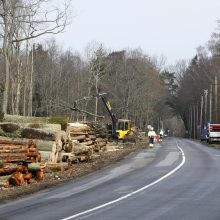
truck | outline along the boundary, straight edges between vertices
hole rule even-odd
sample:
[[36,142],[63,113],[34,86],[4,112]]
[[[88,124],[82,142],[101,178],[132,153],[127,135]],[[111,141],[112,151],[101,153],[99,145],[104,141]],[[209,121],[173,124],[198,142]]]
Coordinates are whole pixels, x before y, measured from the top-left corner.
[[210,145],[211,144],[214,142],[220,142],[220,124],[213,124],[209,123],[207,127],[207,141]]

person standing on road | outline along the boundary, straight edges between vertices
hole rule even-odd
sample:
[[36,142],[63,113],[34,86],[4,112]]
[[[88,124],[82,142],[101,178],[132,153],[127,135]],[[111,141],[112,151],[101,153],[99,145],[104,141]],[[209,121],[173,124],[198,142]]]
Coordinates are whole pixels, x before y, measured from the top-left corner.
[[154,145],[154,139],[156,135],[156,133],[152,127],[148,132],[149,144],[150,147],[153,147]]
[[162,142],[164,135],[164,133],[162,129],[160,131],[160,140],[158,141]]

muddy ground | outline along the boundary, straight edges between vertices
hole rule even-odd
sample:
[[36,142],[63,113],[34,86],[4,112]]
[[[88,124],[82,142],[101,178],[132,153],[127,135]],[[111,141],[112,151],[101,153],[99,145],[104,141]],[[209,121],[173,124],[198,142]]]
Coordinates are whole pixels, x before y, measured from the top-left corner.
[[99,155],[89,162],[74,164],[70,170],[62,172],[51,172],[45,173],[44,179],[39,182],[33,182],[33,183],[21,186],[13,187],[0,191],[0,203],[3,203],[20,198],[26,195],[31,194],[50,187],[61,184],[65,184],[65,182],[76,179],[101,169],[122,159],[131,153],[147,147],[149,145],[144,141],[140,141],[136,144],[132,143],[128,143],[121,145],[122,149],[115,151],[102,152],[98,153]]

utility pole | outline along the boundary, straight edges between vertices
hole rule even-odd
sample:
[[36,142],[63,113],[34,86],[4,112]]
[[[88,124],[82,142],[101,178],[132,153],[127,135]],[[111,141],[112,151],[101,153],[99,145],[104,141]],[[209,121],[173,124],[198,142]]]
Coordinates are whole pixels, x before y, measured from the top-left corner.
[[198,131],[199,117],[199,104],[197,101],[196,108],[196,138],[200,137],[199,136]]
[[209,116],[209,122],[212,123],[212,83],[210,86],[210,97],[208,98],[210,98],[209,102],[210,100],[209,107],[210,107],[209,110],[209,114],[210,118]]
[[188,128],[189,132],[189,136],[191,139],[191,105],[189,108],[189,124]]
[[200,129],[202,129],[203,121],[202,122],[203,114],[203,96],[201,96],[201,102],[200,115]]
[[190,128],[191,123],[190,112],[190,108],[189,106],[188,113],[188,134],[190,138],[190,131],[191,133]]
[[191,132],[190,136],[192,139],[193,135],[193,108],[194,107],[190,106],[190,110],[191,120],[191,125],[190,128],[191,126],[190,132],[191,130],[190,134]]
[[193,136],[195,140],[196,138],[196,106],[194,102],[193,107],[193,115],[194,121],[193,119],[194,123],[193,129],[194,131],[193,132]]
[[214,86],[215,90],[214,92],[215,100],[215,123],[219,122],[216,120],[218,120],[217,107],[217,103],[218,105],[217,100],[217,88],[218,84],[217,80],[217,76],[215,76]]
[[208,90],[204,90],[204,97],[205,101],[204,102],[205,106],[204,117],[204,122],[206,125],[207,121],[207,98]]

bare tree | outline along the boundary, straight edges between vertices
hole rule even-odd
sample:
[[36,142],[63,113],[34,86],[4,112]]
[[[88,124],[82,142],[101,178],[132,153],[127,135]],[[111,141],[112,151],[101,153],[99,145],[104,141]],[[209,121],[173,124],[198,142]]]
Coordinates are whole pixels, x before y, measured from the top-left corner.
[[[11,72],[11,65],[13,49],[12,45],[16,42],[18,48],[19,43],[31,39],[33,39],[46,34],[57,34],[62,32],[68,23],[68,13],[70,5],[71,0],[67,0],[63,1],[63,9],[60,4],[59,6],[52,6],[53,0],[13,0],[9,1],[5,0],[0,0],[0,23],[2,27],[3,50],[5,75],[5,87],[3,93],[2,112],[5,113],[7,112],[8,100],[8,96],[9,84]],[[19,33],[19,29],[23,28],[27,27],[28,31],[26,35],[15,34]]]
[[[86,49],[88,61],[89,68],[89,75],[90,75],[88,79],[88,96],[90,95],[91,91],[94,91],[95,94],[98,94],[100,89],[100,82],[103,77],[106,73],[108,66],[106,57],[107,55],[107,53],[102,44],[101,44],[97,42],[91,42],[87,47]],[[96,97],[95,102],[95,109],[94,114],[97,115],[98,111],[98,97]],[[87,103],[86,101],[86,109],[87,107],[88,101]],[[95,123],[97,119],[97,117],[96,116],[95,119]]]

